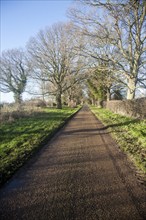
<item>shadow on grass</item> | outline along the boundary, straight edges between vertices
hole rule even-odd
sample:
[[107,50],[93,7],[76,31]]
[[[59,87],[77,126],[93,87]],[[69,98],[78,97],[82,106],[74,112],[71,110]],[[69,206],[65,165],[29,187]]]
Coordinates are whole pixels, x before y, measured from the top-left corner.
[[136,123],[140,121],[139,119],[133,119],[135,120],[131,120],[126,122],[120,123],[110,124],[98,129],[99,130],[104,130],[109,128],[118,127],[122,126]]
[[[141,120],[137,119],[133,119],[135,120],[129,120],[131,121],[121,123],[111,124],[105,126],[104,127],[102,123],[99,122],[101,121],[98,121],[98,125],[100,123],[101,125],[101,127],[95,128],[91,129],[93,128],[87,129],[76,129],[68,131],[64,131],[63,134],[66,135],[77,134],[77,132],[79,136],[80,135],[83,133],[90,133],[90,135],[96,135],[99,133],[96,133],[104,130],[107,132],[104,133],[107,134],[112,132],[108,132],[106,130],[109,128],[119,128],[121,126],[127,125],[139,122]],[[119,130],[114,130],[118,133],[119,132],[124,132],[122,131],[118,129]]]
[[23,118],[23,117],[17,120],[12,123],[6,124],[1,126],[0,131],[0,142],[5,141],[5,143],[11,141],[17,137],[19,137],[22,135],[28,136],[35,135],[41,133],[46,135],[46,132],[50,132],[50,130],[48,129],[46,130],[47,127],[51,127],[50,128],[59,126],[58,125],[58,122],[63,123],[64,119],[67,118],[68,113],[52,112],[41,112],[39,115],[36,111],[36,114],[33,114],[25,118]]

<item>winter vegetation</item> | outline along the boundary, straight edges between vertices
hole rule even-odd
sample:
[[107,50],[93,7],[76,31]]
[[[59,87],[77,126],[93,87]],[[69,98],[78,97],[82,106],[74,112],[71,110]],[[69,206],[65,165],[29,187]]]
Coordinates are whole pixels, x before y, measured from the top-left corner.
[[[134,99],[136,94],[140,91],[145,91],[146,87],[146,72],[145,74],[146,64],[145,56],[146,48],[146,38],[145,34],[146,22],[146,6],[144,0],[139,1],[123,0],[122,1],[78,0],[68,11],[68,16],[71,22],[65,23],[58,23],[39,31],[37,35],[31,38],[24,49],[14,49],[2,52],[0,59],[1,65],[0,83],[2,92],[13,92],[15,101],[19,105],[22,101],[22,95],[25,90],[33,95],[41,96],[43,100],[48,96],[54,97],[57,109],[61,109],[63,100],[68,104],[83,101],[83,95],[89,99],[93,103],[97,100],[101,100],[120,99],[124,98],[129,99]],[[73,93],[78,91],[81,97],[77,97]],[[28,86],[30,80],[33,84],[33,89]]]
[[27,59],[25,53],[20,49],[11,49],[13,50],[4,51],[2,54],[0,61],[1,61],[0,70],[0,77],[1,91],[4,92],[8,93],[9,92],[13,92],[14,96],[15,103],[17,104],[22,102],[22,94],[25,90],[27,82],[29,71],[29,67],[27,64]]
[[[78,109],[72,108],[87,102],[94,105],[98,102],[102,104],[103,101],[118,100],[125,99],[132,100],[140,96],[146,96],[146,37],[145,33],[146,27],[146,5],[144,0],[104,0],[79,0],[74,2],[73,6],[69,8],[67,13],[70,21],[66,23],[58,23],[39,31],[37,35],[28,40],[26,48],[3,51],[0,56],[0,91],[4,93],[13,92],[15,103],[10,104],[6,103],[0,103],[0,120],[1,124],[0,129],[0,154],[1,160],[0,169],[2,181],[11,175],[32,153],[56,129],[62,122]],[[98,108],[96,114],[108,125],[114,121],[118,123],[125,121],[126,125],[121,126],[125,139],[128,143],[126,150],[134,157],[141,168],[145,162],[143,155],[145,144],[143,134],[145,135],[145,131],[140,129],[145,129],[145,121],[131,124],[127,118],[115,116]],[[27,101],[22,99],[24,91],[32,95],[32,99]],[[125,149],[125,142],[118,136],[118,140]],[[133,149],[131,137],[134,138],[136,144]],[[134,130],[132,126],[136,126]]]
[[[89,83],[91,89],[90,90],[92,94],[96,99],[95,94],[101,98],[101,92],[103,95],[107,94],[107,99],[111,98],[109,92],[115,90],[115,84],[119,93],[122,88],[126,90],[126,99],[134,99],[136,90],[138,87],[142,87],[146,88],[145,56],[146,46],[146,38],[145,34],[146,22],[146,8],[145,1],[134,1],[128,0],[119,1],[79,0],[80,6],[72,8],[69,12],[70,17],[74,22],[80,36],[83,36],[83,43],[81,49],[81,53],[86,56],[93,58],[90,72],[93,72],[93,77]],[[98,92],[95,91],[94,87],[98,88]],[[103,80],[103,75],[105,76],[105,80]],[[97,79],[95,81],[95,74]],[[98,79],[100,78],[102,82]]]

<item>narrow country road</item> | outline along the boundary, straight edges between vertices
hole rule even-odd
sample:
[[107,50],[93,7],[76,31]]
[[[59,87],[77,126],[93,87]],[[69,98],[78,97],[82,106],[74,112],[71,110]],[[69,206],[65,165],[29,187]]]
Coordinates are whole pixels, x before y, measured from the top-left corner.
[[108,130],[104,129],[100,121],[95,118],[88,107],[84,107],[68,122],[66,126],[57,133],[52,140],[21,168],[14,176],[0,191],[0,219],[13,220],[13,219],[22,220],[75,220],[135,220],[146,219],[146,210],[145,203],[146,195],[143,187],[138,182],[131,165],[124,154],[120,150],[110,135]]

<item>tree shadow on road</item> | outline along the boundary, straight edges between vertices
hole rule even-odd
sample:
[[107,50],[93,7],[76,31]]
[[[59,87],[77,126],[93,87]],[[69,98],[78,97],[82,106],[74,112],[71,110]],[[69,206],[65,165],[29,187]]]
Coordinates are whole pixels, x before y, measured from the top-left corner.
[[90,133],[90,135],[95,135],[99,134],[96,132],[104,131],[104,129],[106,133],[105,134],[111,133],[113,131],[106,130],[110,128],[115,128],[114,131],[117,132],[122,132],[120,133],[124,132],[120,129],[121,126],[125,126],[127,125],[136,123],[140,121],[139,119],[135,119],[131,120],[127,122],[119,123],[111,124],[104,126],[99,120],[97,125],[99,126],[97,128],[79,129],[81,128],[69,130],[68,131],[64,131],[63,134],[67,135],[71,135],[76,134],[81,135],[82,132],[82,134],[85,133]]

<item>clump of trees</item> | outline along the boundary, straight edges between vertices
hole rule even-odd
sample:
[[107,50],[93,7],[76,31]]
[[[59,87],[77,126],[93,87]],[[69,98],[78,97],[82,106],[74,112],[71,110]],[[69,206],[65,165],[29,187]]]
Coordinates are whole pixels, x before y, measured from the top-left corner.
[[144,0],[133,1],[129,0],[118,1],[118,0],[113,1],[87,0],[79,0],[74,8],[70,9],[69,14],[70,18],[75,22],[76,26],[79,30],[80,35],[84,36],[85,40],[85,44],[83,44],[82,51],[82,55],[87,54],[92,58],[97,65],[102,61],[102,62],[106,63],[105,70],[110,70],[113,74],[113,78],[117,80],[117,82],[123,83],[127,89],[127,99],[131,99],[135,98],[135,93],[138,86],[146,88],[146,75],[144,70],[146,65],[144,56],[146,49],[145,45],[146,41],[145,33],[146,21],[146,5]]
[[120,100],[123,99],[123,94],[125,87],[121,83],[117,82],[113,76],[113,73],[109,70],[107,69],[106,71],[105,66],[102,62],[102,64],[94,69],[90,70],[92,71],[92,75],[91,76],[87,81],[87,86],[90,91],[88,94],[89,98],[91,103],[96,104],[96,100],[99,103],[103,101],[109,101],[112,99]]
[[[137,88],[146,88],[146,75],[145,71],[146,63],[145,57],[146,47],[146,38],[145,34],[146,22],[146,5],[144,0],[124,0],[120,1],[116,0],[107,0],[103,1],[97,0],[78,0],[76,5],[70,9],[68,13],[71,20],[69,23],[59,23],[40,31],[36,36],[30,39],[27,45],[27,53],[22,50],[15,49],[3,52],[0,58],[1,66],[0,82],[1,86],[0,90],[3,92],[13,92],[16,103],[21,103],[22,99],[22,95],[25,90],[29,78],[39,87],[40,93],[44,101],[46,95],[55,96],[57,108],[62,108],[62,101],[69,103],[74,99],[76,103],[80,103],[85,93],[94,101],[110,100],[111,98],[122,99],[125,91],[127,99],[134,99]],[[86,87],[81,87],[83,82]],[[35,91],[30,92],[35,95]]]
[[81,74],[82,70],[82,63],[78,55],[74,49],[76,43],[72,34],[72,24],[70,23],[63,24],[62,22],[51,27],[41,31],[38,33],[37,37],[31,39],[28,44],[28,50],[32,64],[33,68],[33,75],[34,79],[39,79],[43,82],[48,84],[48,88],[46,92],[47,93],[55,95],[56,99],[57,108],[62,108],[62,94],[67,90],[71,88],[83,78],[83,74]]
[[1,74],[0,79],[2,92],[13,92],[14,96],[15,102],[20,104],[22,101],[22,95],[25,90],[27,84],[28,78],[35,82],[35,85],[39,86],[41,91],[36,93],[34,88],[29,92],[34,95],[42,95],[44,100],[45,95],[52,95],[56,97],[56,108],[62,108],[62,97],[69,91],[74,89],[85,77],[83,72],[83,68],[84,64],[78,53],[75,49],[76,41],[72,32],[72,23],[59,23],[40,31],[37,36],[30,39],[27,45],[27,52],[24,53],[22,50],[14,49],[16,50],[9,50],[2,53],[1,60]]

